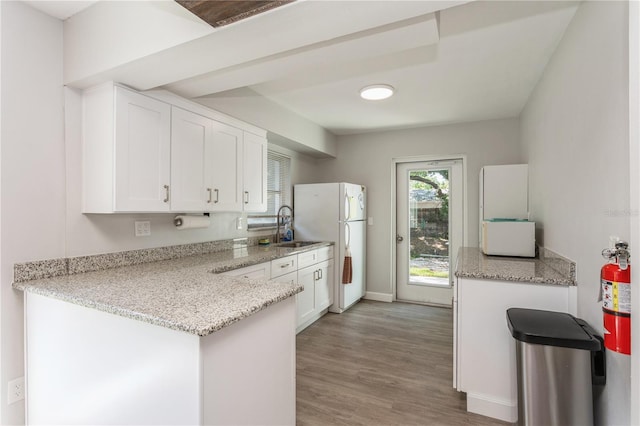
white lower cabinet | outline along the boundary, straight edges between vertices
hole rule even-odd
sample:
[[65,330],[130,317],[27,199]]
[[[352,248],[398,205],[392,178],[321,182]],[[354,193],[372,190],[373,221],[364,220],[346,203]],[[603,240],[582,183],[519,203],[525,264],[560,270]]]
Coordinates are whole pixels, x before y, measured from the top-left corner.
[[334,267],[333,254],[333,246],[327,246],[271,261],[271,279],[278,282],[297,282],[303,286],[303,291],[296,295],[297,315],[297,333],[303,330],[328,312],[328,308],[333,302]]
[[318,265],[319,273],[319,278],[314,285],[315,295],[315,307],[316,311],[321,311],[329,307],[333,302],[333,267],[333,259],[323,262]]
[[304,324],[309,323],[310,325],[315,314],[315,291],[316,277],[319,269],[314,265],[298,270],[297,275],[299,285],[300,283],[304,287],[302,292],[296,295],[297,311],[297,326],[300,327]]
[[468,411],[509,422],[515,422],[517,418],[517,393],[515,341],[507,326],[506,309],[514,307],[574,313],[570,312],[576,287],[505,281],[458,278],[454,306],[454,386],[459,391],[466,392]]
[[302,269],[298,270],[298,282],[304,286],[304,290],[297,294],[297,332],[300,332],[328,312],[328,308],[333,302],[333,274],[334,268],[333,259],[329,259],[307,267]]

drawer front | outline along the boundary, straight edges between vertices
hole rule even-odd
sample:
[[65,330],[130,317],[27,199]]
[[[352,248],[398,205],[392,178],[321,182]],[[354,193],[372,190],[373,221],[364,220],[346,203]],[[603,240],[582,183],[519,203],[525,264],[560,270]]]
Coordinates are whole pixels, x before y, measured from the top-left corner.
[[322,247],[317,249],[318,255],[318,262],[322,262],[333,258],[334,256],[334,246],[325,246],[327,247]]
[[266,280],[270,278],[270,262],[266,262],[260,264],[254,265],[225,272],[224,275],[255,279],[264,279]]
[[272,279],[289,273],[297,271],[298,265],[297,255],[289,256],[271,261],[271,277]]
[[318,250],[316,249],[297,254],[298,256],[298,267],[299,269],[318,263]]
[[282,283],[294,284],[298,282],[297,275],[297,271],[294,271],[287,274],[279,276],[279,277],[272,279],[272,281]]

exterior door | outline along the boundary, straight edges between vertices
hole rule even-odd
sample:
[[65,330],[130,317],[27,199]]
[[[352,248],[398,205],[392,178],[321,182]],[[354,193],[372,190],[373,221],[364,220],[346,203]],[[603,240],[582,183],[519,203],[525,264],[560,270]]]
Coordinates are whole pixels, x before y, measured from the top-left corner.
[[397,232],[396,271],[396,300],[452,306],[453,273],[457,251],[462,244],[463,228],[463,174],[462,159],[442,161],[398,163],[396,169],[396,228]]

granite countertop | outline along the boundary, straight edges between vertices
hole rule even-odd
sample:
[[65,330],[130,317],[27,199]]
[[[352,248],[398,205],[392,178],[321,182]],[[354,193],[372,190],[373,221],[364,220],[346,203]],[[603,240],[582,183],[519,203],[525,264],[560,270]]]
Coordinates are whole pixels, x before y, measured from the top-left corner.
[[201,336],[206,336],[253,314],[273,304],[286,299],[302,291],[302,285],[219,275],[223,272],[269,261],[331,244],[326,242],[299,248],[292,248],[252,246],[147,263],[88,272],[17,282],[12,285],[15,289],[51,297],[133,319]]
[[541,248],[539,258],[528,258],[493,256],[486,256],[479,248],[471,247],[462,247],[459,251],[455,276],[463,278],[485,279],[544,284],[549,285],[572,286],[576,285],[575,263],[546,249]]

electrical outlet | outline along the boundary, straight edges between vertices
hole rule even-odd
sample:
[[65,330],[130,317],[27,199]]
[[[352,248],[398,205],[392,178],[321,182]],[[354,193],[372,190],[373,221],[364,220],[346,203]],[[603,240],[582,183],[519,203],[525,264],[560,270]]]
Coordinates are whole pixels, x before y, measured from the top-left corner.
[[8,399],[7,404],[12,404],[25,398],[25,381],[24,377],[21,377],[8,382],[8,393],[7,391]]
[[236,229],[241,230],[243,229],[242,216],[238,216],[236,220]]
[[135,221],[135,237],[150,236],[151,234],[151,230],[150,221]]

